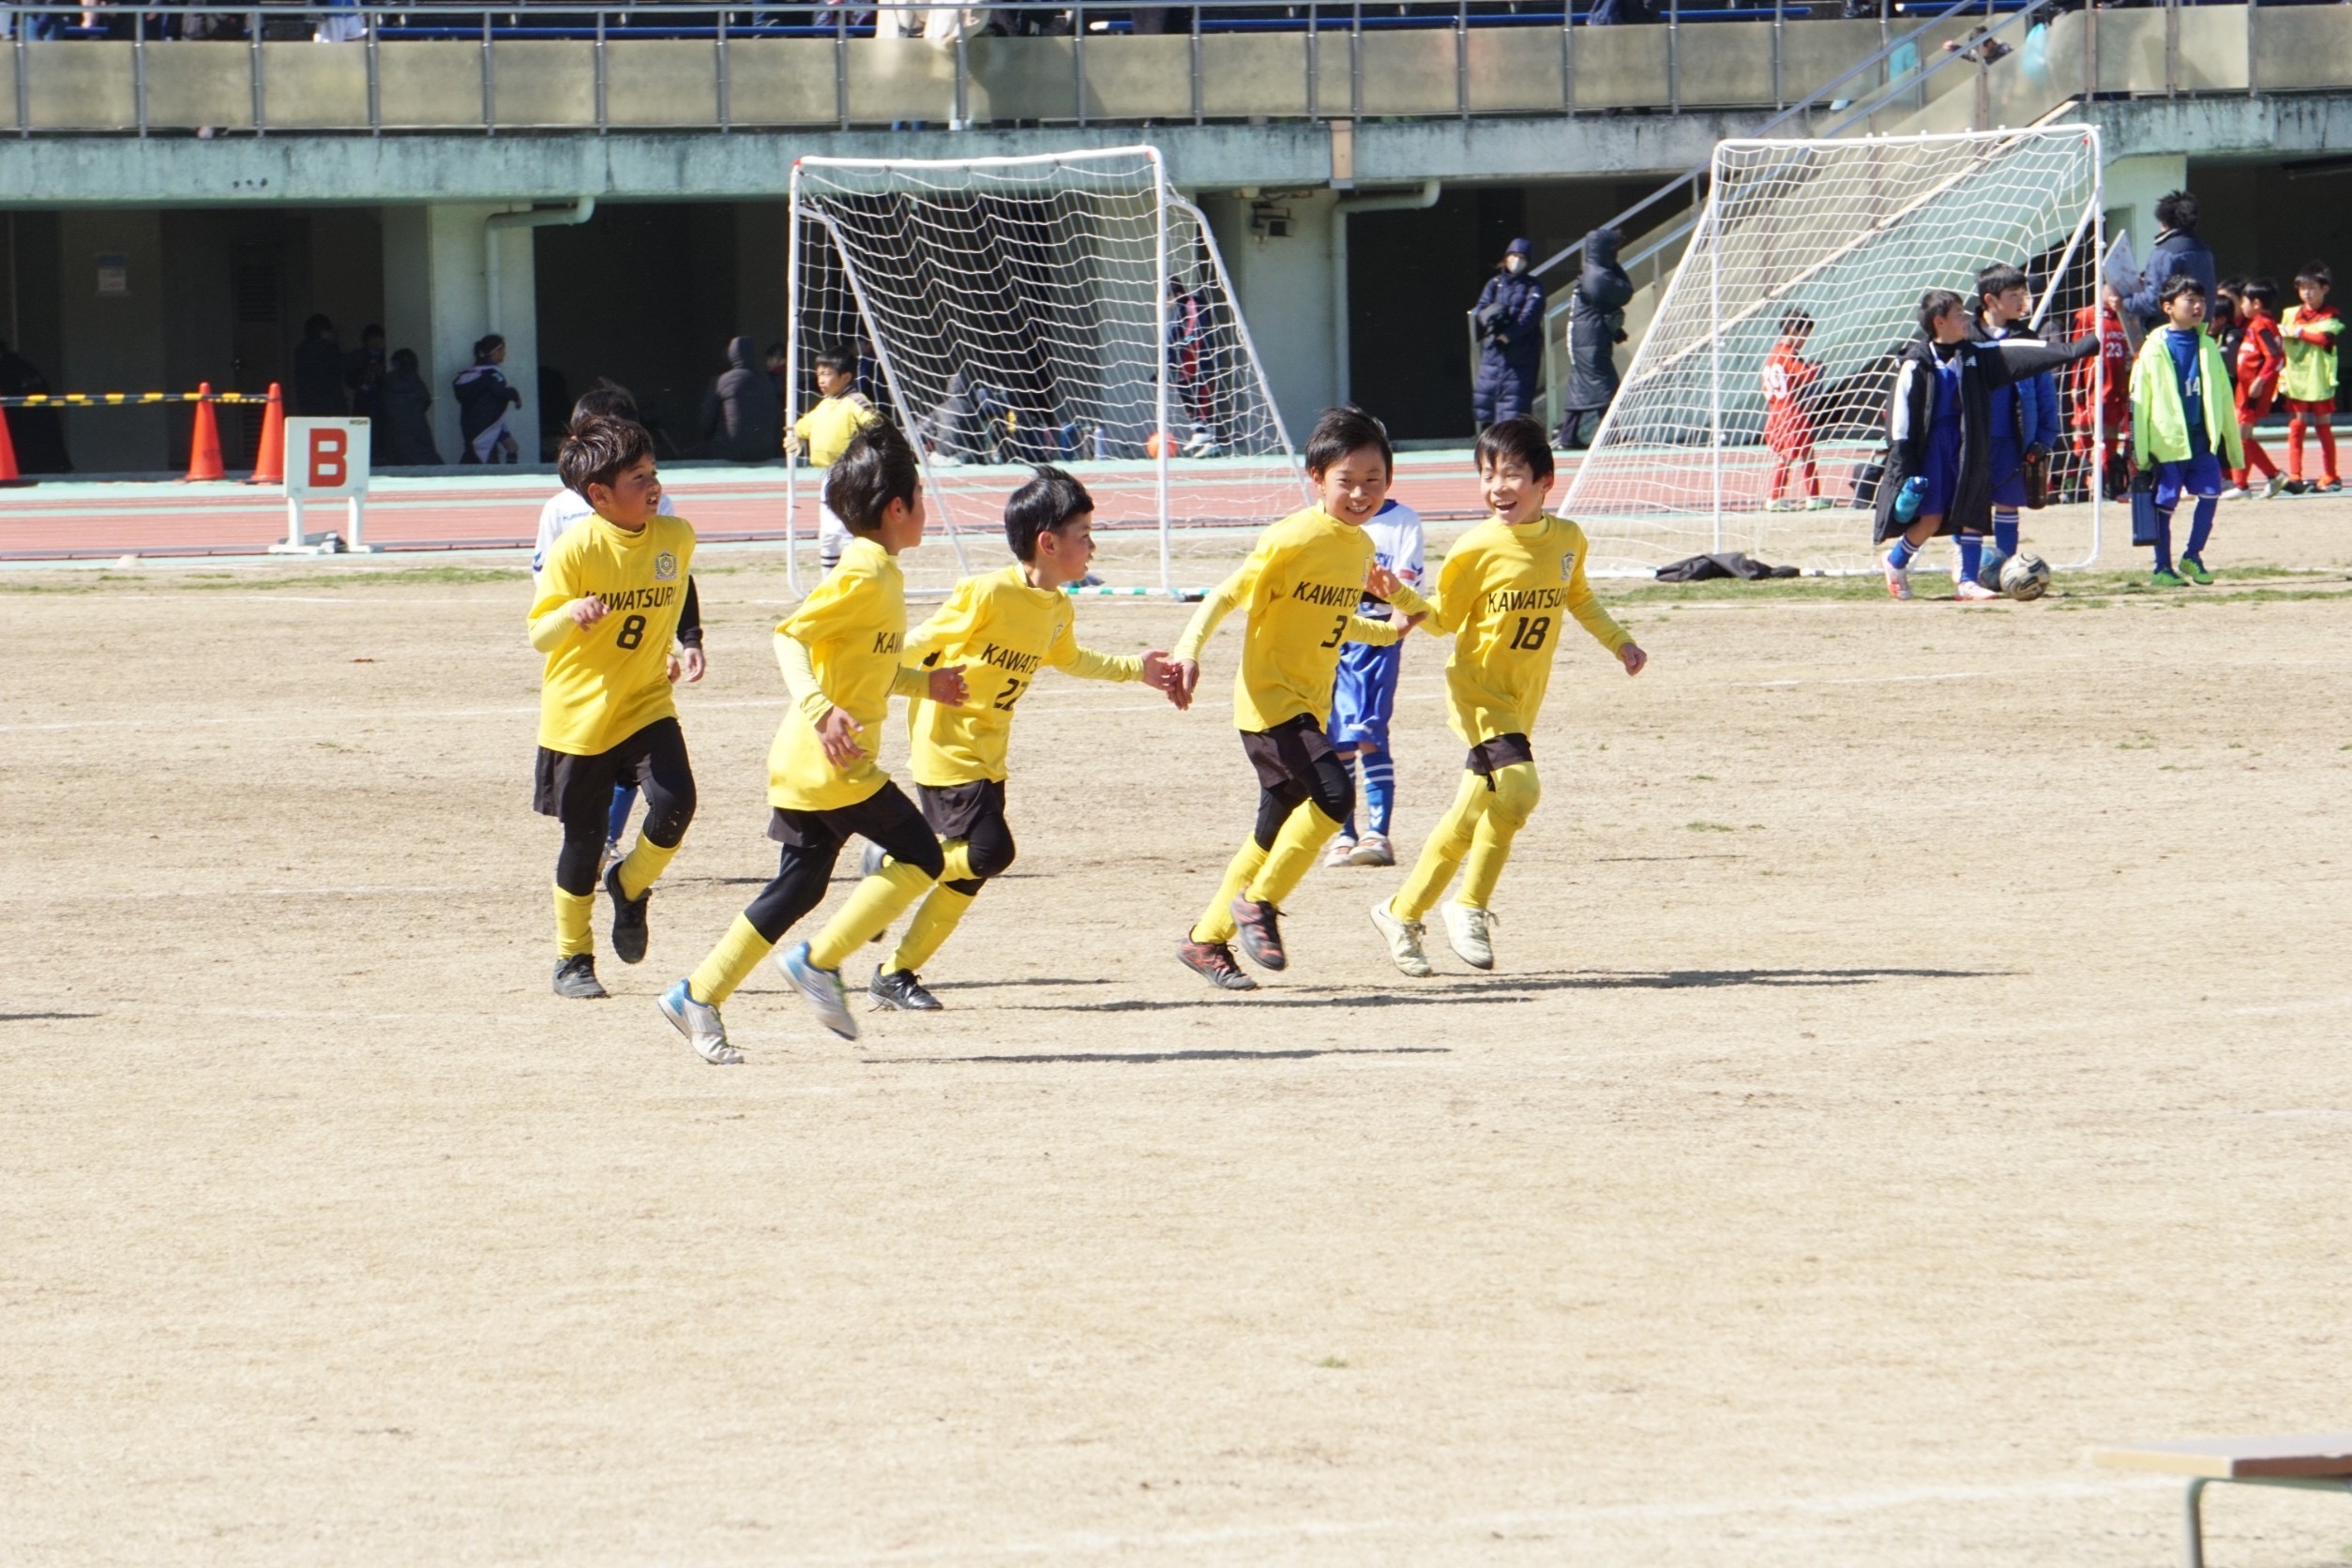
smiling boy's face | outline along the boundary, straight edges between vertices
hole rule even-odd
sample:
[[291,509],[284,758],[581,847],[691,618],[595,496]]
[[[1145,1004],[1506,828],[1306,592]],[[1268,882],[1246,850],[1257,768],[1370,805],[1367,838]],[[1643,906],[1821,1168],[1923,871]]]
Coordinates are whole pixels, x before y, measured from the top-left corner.
[[1349,452],[1324,470],[1312,475],[1320,506],[1330,515],[1351,525],[1362,526],[1380,511],[1391,484],[1391,470],[1385,455],[1377,447],[1366,446]]

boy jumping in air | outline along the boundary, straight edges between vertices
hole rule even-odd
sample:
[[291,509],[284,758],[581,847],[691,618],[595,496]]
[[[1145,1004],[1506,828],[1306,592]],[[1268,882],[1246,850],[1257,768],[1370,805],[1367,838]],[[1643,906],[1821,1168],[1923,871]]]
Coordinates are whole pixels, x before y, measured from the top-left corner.
[[1395,625],[1367,620],[1354,611],[1373,580],[1375,546],[1364,528],[1379,512],[1391,481],[1394,457],[1385,430],[1369,414],[1349,407],[1324,410],[1308,440],[1304,459],[1319,502],[1268,528],[1244,564],[1203,601],[1176,648],[1180,691],[1188,701],[1199,682],[1200,654],[1221,621],[1238,608],[1246,613],[1244,650],[1235,679],[1234,714],[1243,746],[1262,786],[1256,828],[1230,863],[1214,897],[1177,948],[1180,961],[1222,989],[1255,990],[1258,983],[1237,965],[1229,945],[1238,936],[1251,962],[1274,972],[1288,966],[1278,928],[1279,903],[1296,888],[1322,847],[1353,810],[1353,780],[1324,731],[1341,645],[1349,640],[1389,645],[1402,635]]
[[925,510],[916,456],[896,428],[882,422],[858,432],[827,475],[826,502],[852,534],[837,567],[776,629],[776,649],[793,708],[780,724],[769,756],[770,837],[781,845],[778,871],[691,975],[673,984],[659,1001],[662,1012],[707,1063],[731,1065],[743,1059],[728,1042],[719,1008],[791,927],[822,902],[841,846],[853,834],[882,845],[891,860],[860,884],[816,938],[776,954],[777,966],[808,1001],[823,1026],[845,1040],[858,1035],[837,972],[843,959],[927,890],[945,868],[939,843],[913,805],[881,770],[861,738],[882,721],[893,694],[960,705],[966,693],[960,667],[924,671],[901,662],[906,627],[903,581],[897,557],[924,538]]
[[925,697],[910,703],[911,764],[924,818],[942,842],[944,867],[889,958],[875,971],[868,990],[878,1007],[935,1012],[942,1004],[920,983],[918,972],[947,940],[987,882],[1011,867],[1017,850],[1005,814],[1008,749],[1016,705],[1044,666],[1085,679],[1140,682],[1174,697],[1175,670],[1164,651],[1123,657],[1081,648],[1075,635],[1075,604],[1063,587],[1085,579],[1093,554],[1093,498],[1078,481],[1057,468],[1042,467],[1005,503],[1004,530],[1018,565],[960,581],[942,607],[911,636],[903,657],[915,665],[948,663],[963,668],[971,697],[959,704]]
[[1475,457],[1490,519],[1460,536],[1442,563],[1436,595],[1426,598],[1402,584],[1388,596],[1400,609],[1455,639],[1447,668],[1449,724],[1470,746],[1455,802],[1432,833],[1403,889],[1370,912],[1400,972],[1418,978],[1433,972],[1423,949],[1424,918],[1467,859],[1460,893],[1443,910],[1449,942],[1462,960],[1482,971],[1494,967],[1489,904],[1515,837],[1541,799],[1530,740],[1568,616],[1618,658],[1630,677],[1642,671],[1648,657],[1599,603],[1586,579],[1587,540],[1579,525],[1544,510],[1556,478],[1552,454],[1542,427],[1528,418],[1490,426],[1477,440]]
[[595,892],[616,782],[630,778],[644,791],[649,808],[636,846],[604,874],[614,907],[611,943],[624,963],[636,964],[647,954],[649,891],[675,853],[695,809],[695,786],[671,692],[681,668],[671,653],[686,600],[696,535],[685,520],[658,515],[661,492],[648,431],[633,421],[593,417],[575,426],[560,448],[558,467],[565,487],[586,497],[595,514],[558,537],[542,565],[528,625],[531,646],[545,656],[534,807],[564,824],[553,895],[559,957],[552,986],[557,996],[593,1000],[608,994],[596,976],[592,926]]
[[[2237,422],[2223,401],[2229,375],[2219,346],[2203,329],[2206,301],[2202,286],[2191,276],[2177,274],[2165,282],[2161,297],[2166,326],[2149,334],[2134,365],[2132,384],[2134,456],[2142,475],[2135,483],[2152,485],[2155,517],[2153,585],[2181,587],[2184,580],[2209,585],[2212,580],[2201,558],[2215,519],[2224,469],[2241,467],[2244,461]],[[2173,513],[2183,493],[2197,497],[2191,534],[2175,572],[2170,550]]]
[[[2287,492],[2299,494],[2312,488],[2328,493],[2341,490],[2332,418],[2338,378],[2338,340],[2344,323],[2328,302],[2332,285],[2331,271],[2322,263],[2313,262],[2294,278],[2299,304],[2288,309],[2280,325],[2286,361],[2281,383],[2282,400],[2289,412]],[[2316,430],[2325,476],[2316,487],[2307,487],[2302,477],[2306,422]]]

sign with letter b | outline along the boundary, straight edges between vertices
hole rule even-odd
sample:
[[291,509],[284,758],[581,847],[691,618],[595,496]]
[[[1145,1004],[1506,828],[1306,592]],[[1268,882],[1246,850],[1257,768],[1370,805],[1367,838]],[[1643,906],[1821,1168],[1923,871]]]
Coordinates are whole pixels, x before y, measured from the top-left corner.
[[365,418],[291,418],[286,421],[286,493],[291,500],[338,499],[364,495],[368,490],[370,422]]

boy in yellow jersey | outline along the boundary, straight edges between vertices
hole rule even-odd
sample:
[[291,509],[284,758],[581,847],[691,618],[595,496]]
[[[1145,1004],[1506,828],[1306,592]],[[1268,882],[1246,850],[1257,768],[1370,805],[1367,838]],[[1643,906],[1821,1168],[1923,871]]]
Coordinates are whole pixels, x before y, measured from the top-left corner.
[[1040,465],[1033,478],[1007,499],[1004,515],[1006,536],[1018,565],[961,580],[942,609],[912,635],[904,656],[915,663],[953,662],[964,668],[971,697],[961,705],[924,700],[911,703],[912,765],[924,816],[942,840],[946,867],[887,960],[875,971],[868,990],[878,1007],[931,1012],[942,1007],[916,972],[943,944],[986,882],[1010,867],[1017,850],[1005,815],[1007,754],[1016,704],[1044,666],[1084,679],[1140,682],[1172,696],[1176,671],[1166,652],[1153,651],[1138,656],[1108,656],[1079,647],[1075,633],[1075,605],[1063,588],[1085,578],[1093,552],[1091,496],[1075,478],[1059,469]]
[[927,890],[944,869],[940,846],[913,805],[882,771],[859,737],[882,722],[893,694],[960,704],[965,694],[960,667],[925,672],[903,662],[906,614],[898,555],[924,538],[925,511],[916,457],[896,428],[882,422],[858,432],[827,475],[827,501],[854,535],[836,568],[776,630],[776,652],[794,705],[780,726],[769,756],[770,837],[781,844],[778,871],[692,974],[673,984],[659,1001],[661,1011],[707,1062],[728,1065],[743,1059],[729,1043],[718,1009],[786,932],[822,900],[839,851],[850,836],[862,835],[883,848],[893,859],[861,884],[816,938],[776,954],[779,968],[810,1003],[823,1026],[846,1040],[857,1037],[837,972],[842,959]]
[[1229,943],[1238,936],[1251,962],[1276,972],[1288,964],[1277,924],[1278,909],[1353,808],[1352,769],[1338,759],[1325,732],[1342,642],[1395,643],[1405,629],[1399,623],[1369,621],[1355,612],[1375,568],[1375,545],[1363,527],[1380,508],[1392,477],[1393,455],[1385,430],[1370,415],[1350,407],[1324,410],[1307,442],[1306,465],[1319,503],[1268,528],[1243,566],[1205,599],[1177,646],[1179,693],[1188,702],[1199,680],[1199,656],[1222,619],[1238,608],[1247,616],[1234,700],[1235,723],[1262,791],[1255,831],[1231,861],[1214,898],[1178,947],[1179,961],[1223,989],[1254,990],[1258,984],[1235,963]]
[[614,905],[611,942],[623,962],[637,964],[647,953],[650,889],[675,853],[695,809],[695,784],[671,690],[681,671],[672,650],[686,599],[696,535],[686,520],[658,514],[661,493],[648,431],[632,420],[600,417],[576,423],[558,452],[564,485],[586,498],[595,512],[559,536],[543,562],[529,619],[529,641],[545,657],[534,808],[563,822],[553,897],[559,956],[552,987],[558,996],[591,1000],[608,995],[596,975],[591,928],[595,889],[615,784],[625,779],[641,787],[649,808],[636,844],[603,878]]
[[[856,390],[857,356],[853,350],[837,347],[821,351],[812,356],[813,371],[821,400],[801,416],[783,438],[783,449],[791,456],[806,453],[812,467],[825,470],[837,460],[856,432],[882,418],[869,400]],[[837,514],[821,497],[819,540],[822,569],[831,572],[852,535]]]
[[1629,676],[1640,673],[1648,656],[1595,599],[1586,576],[1587,539],[1578,525],[1543,510],[1556,477],[1545,430],[1532,419],[1515,418],[1492,425],[1477,438],[1475,459],[1491,517],[1458,538],[1445,557],[1435,596],[1425,599],[1407,584],[1383,596],[1410,615],[1425,615],[1428,629],[1455,636],[1447,669],[1449,723],[1470,747],[1457,799],[1431,834],[1404,888],[1370,912],[1401,972],[1419,978],[1432,972],[1422,947],[1423,919],[1468,857],[1461,892],[1443,909],[1450,943],[1464,961],[1483,971],[1493,967],[1488,905],[1515,834],[1531,816],[1541,792],[1529,738],[1545,697],[1555,655],[1569,615],[1620,660]]

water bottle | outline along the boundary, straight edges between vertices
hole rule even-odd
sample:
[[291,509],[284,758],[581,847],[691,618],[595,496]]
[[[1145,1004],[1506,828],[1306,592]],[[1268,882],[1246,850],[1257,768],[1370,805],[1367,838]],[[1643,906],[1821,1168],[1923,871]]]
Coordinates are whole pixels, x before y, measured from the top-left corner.
[[1918,519],[1925,487],[1924,476],[1912,476],[1904,482],[1894,501],[1892,509],[1894,520],[1901,524],[1907,525]]

